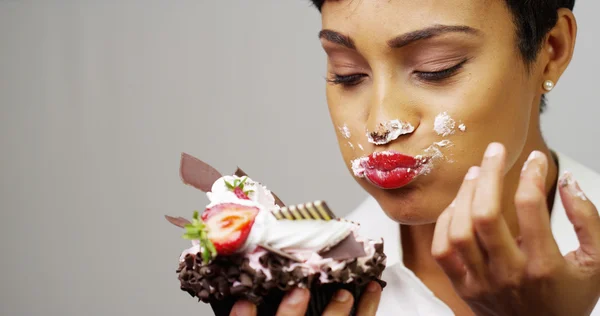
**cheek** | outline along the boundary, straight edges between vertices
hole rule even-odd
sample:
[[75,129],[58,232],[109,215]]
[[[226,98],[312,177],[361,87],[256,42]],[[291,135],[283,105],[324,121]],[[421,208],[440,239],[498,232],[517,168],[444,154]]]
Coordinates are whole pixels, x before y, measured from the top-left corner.
[[454,137],[456,158],[458,165],[479,165],[485,150],[490,142],[499,142],[505,145],[508,153],[507,162],[508,166],[512,166],[518,159],[528,139],[531,121],[531,108],[534,97],[527,81],[518,70],[513,73],[499,70],[495,72],[491,71],[486,76],[477,76],[478,80],[470,82],[448,100],[451,110],[447,111],[454,117],[461,120],[465,127],[465,132],[459,132],[460,137]]
[[350,161],[365,154],[365,147],[367,146],[366,135],[366,122],[361,111],[360,101],[356,99],[350,100],[344,100],[338,93],[334,92],[328,86],[327,93],[327,98],[331,119],[336,132],[338,143],[342,154],[346,164],[350,167]]

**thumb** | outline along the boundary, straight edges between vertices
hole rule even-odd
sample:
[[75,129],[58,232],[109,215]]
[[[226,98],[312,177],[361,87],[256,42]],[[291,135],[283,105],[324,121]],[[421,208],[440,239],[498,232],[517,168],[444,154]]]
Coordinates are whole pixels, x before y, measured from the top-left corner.
[[559,190],[562,202],[568,218],[573,225],[580,244],[580,250],[584,253],[594,258],[600,257],[600,216],[594,204],[587,198],[570,172],[565,172],[559,181]]
[[231,311],[230,316],[256,316],[257,312],[256,307],[255,305],[248,301],[237,301],[233,307]]

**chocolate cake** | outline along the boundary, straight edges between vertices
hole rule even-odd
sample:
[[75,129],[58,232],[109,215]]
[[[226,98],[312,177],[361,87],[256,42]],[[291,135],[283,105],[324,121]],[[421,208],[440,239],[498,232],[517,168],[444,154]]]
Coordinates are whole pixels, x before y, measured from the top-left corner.
[[285,206],[278,197],[261,184],[252,180],[239,168],[234,175],[224,176],[207,164],[187,154],[182,154],[180,174],[184,183],[206,192],[210,202],[202,213],[195,212],[192,221],[179,217],[166,216],[168,221],[185,229],[184,238],[192,240],[192,247],[182,252],[177,271],[182,290],[203,302],[211,304],[216,315],[228,315],[236,300],[248,300],[258,305],[258,315],[274,315],[285,293],[295,287],[308,288],[312,295],[307,315],[321,315],[334,293],[343,288],[349,290],[355,297],[354,315],[362,291],[370,281],[378,281],[384,288],[386,283],[379,279],[385,267],[386,257],[383,251],[383,240],[370,240],[358,235],[358,224],[336,217],[324,201],[319,201],[290,206]]

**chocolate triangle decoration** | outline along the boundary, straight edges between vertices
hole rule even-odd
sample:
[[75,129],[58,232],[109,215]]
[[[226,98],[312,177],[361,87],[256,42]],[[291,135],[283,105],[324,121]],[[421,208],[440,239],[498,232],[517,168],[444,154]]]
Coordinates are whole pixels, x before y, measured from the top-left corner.
[[301,259],[297,258],[294,256],[281,250],[271,247],[265,244],[259,244],[259,246],[270,252],[274,253],[280,256],[291,260],[297,262],[303,262]]
[[[278,197],[275,193],[271,191],[272,194],[275,200],[276,205],[277,205],[280,207],[284,207],[285,205]],[[243,170],[238,167],[234,174],[239,177],[249,176],[243,171]]]
[[324,258],[330,258],[334,260],[344,260],[361,257],[365,256],[364,246],[362,242],[358,242],[352,233],[339,243],[330,249],[318,254]]
[[222,177],[222,176],[216,169],[204,162],[186,153],[182,153],[180,167],[180,176],[183,182],[204,192],[210,192],[212,186],[215,181]]
[[179,227],[181,228],[185,228],[185,225],[191,223],[190,221],[182,217],[173,217],[166,215],[165,216],[165,217],[167,220],[168,221],[174,225]]

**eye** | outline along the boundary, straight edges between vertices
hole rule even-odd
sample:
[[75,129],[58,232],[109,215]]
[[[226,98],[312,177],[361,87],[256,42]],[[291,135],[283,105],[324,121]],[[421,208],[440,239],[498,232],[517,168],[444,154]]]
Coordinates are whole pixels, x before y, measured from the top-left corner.
[[327,78],[326,81],[332,84],[337,85],[339,84],[347,87],[357,85],[368,75],[364,74],[340,75],[336,74],[332,74],[332,78]]
[[468,60],[467,58],[459,63],[449,68],[433,72],[429,72],[417,71],[414,72],[417,77],[421,80],[424,81],[437,82],[442,81],[451,77],[457,73],[464,65]]

